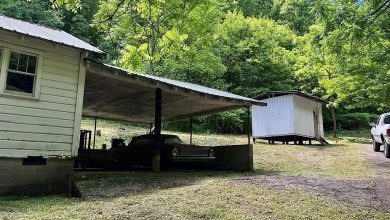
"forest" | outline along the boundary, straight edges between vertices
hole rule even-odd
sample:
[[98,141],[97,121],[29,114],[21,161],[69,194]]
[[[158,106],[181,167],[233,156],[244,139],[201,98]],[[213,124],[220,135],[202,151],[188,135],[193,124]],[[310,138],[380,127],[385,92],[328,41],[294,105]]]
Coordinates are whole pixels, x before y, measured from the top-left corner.
[[[390,111],[390,0],[214,0],[1,0],[0,5],[0,14],[54,28],[63,30],[107,52],[107,57],[93,57],[101,61],[131,70],[196,83],[249,97],[273,90],[299,90],[328,100],[329,104],[324,108],[325,128],[329,130],[333,129],[332,110],[337,118],[337,130],[351,130],[368,128],[368,122],[376,120],[377,114]],[[241,133],[245,131],[246,112],[237,110],[195,119],[195,130],[216,133]],[[169,129],[188,130],[188,123],[183,121],[166,124]]]

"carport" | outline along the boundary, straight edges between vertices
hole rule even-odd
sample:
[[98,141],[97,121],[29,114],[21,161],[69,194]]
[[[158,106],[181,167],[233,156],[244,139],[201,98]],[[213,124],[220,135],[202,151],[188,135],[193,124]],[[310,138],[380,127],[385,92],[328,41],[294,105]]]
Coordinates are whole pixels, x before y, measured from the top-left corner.
[[[160,147],[161,123],[200,116],[241,108],[247,108],[249,118],[249,110],[251,105],[257,105],[262,106],[267,105],[260,101],[226,92],[195,84],[149,75],[131,72],[123,69],[105,64],[95,62],[91,60],[86,60],[87,64],[87,71],[85,85],[83,109],[83,116],[100,119],[117,120],[132,122],[154,124],[154,133],[156,138],[154,149],[153,170],[159,171]],[[252,168],[252,147],[250,143],[250,130],[248,124],[248,144],[241,146],[225,146],[218,150],[221,160],[221,164],[227,161],[231,164],[222,165],[227,168],[247,170]],[[240,155],[245,155],[245,160],[239,159]],[[236,159],[238,168],[233,165]]]

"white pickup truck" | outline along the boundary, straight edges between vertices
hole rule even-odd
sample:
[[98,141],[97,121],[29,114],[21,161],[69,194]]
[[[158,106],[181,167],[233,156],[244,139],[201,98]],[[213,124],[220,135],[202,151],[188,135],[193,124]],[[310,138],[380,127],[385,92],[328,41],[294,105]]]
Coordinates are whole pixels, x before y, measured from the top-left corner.
[[372,125],[371,134],[373,141],[373,150],[377,152],[380,151],[380,146],[384,144],[384,150],[385,156],[386,158],[390,158],[390,112],[388,113],[382,114],[379,118],[377,123],[370,123],[370,127]]

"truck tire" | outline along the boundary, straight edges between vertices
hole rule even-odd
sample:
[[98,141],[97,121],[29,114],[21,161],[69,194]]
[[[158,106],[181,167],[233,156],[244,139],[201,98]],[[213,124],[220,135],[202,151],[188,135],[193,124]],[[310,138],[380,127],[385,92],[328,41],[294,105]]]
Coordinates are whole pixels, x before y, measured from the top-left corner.
[[384,153],[386,158],[390,158],[390,145],[384,141]]
[[375,152],[379,152],[380,150],[380,148],[381,144],[376,142],[374,138],[373,141],[373,149]]

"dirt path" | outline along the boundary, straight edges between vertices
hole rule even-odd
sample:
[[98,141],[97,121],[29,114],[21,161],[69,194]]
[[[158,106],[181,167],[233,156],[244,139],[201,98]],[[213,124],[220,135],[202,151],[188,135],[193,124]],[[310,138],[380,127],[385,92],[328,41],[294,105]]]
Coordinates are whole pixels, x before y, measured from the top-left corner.
[[361,146],[363,149],[363,155],[373,166],[377,173],[375,177],[364,179],[355,180],[351,179],[335,179],[315,178],[298,175],[297,176],[281,175],[265,175],[247,176],[239,178],[230,179],[233,183],[242,182],[254,184],[264,185],[280,189],[290,188],[291,187],[300,189],[335,200],[347,202],[354,205],[390,211],[390,159],[386,159],[383,154],[383,152],[373,152],[372,147],[366,144]]
[[381,201],[382,203],[382,207],[386,210],[390,210],[390,159],[386,158],[385,157],[383,151],[383,145],[382,147],[382,151],[380,152],[374,152],[371,145],[365,145],[360,146],[363,148],[364,155],[370,163],[375,169],[378,177],[374,179],[376,186],[376,192],[378,197]]
[[318,195],[325,196],[331,199],[347,202],[356,205],[373,208],[380,208],[382,205],[382,201],[377,196],[375,187],[375,183],[370,180],[339,180],[327,179],[313,178],[301,176],[294,176],[274,175],[268,176],[261,175],[257,176],[253,176],[233,179],[232,182],[244,182],[254,184],[264,185],[277,188],[277,189],[296,188],[313,193],[313,194]]

